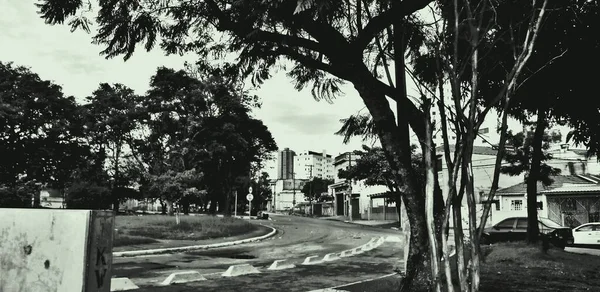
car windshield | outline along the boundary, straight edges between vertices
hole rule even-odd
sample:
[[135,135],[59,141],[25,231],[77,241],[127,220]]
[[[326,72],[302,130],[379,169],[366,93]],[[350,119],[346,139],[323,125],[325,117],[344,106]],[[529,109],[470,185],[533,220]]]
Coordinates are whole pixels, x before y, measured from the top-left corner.
[[540,222],[548,227],[554,228],[558,228],[562,227],[562,226],[549,219],[545,218],[539,218],[539,220]]

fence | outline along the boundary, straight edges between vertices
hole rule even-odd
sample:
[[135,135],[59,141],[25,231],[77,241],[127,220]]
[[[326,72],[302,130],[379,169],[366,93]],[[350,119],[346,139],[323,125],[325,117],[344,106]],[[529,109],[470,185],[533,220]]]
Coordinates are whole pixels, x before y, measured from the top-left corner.
[[335,212],[333,203],[304,203],[300,205],[300,212],[304,214],[319,216],[334,216]]
[[[371,209],[370,220],[398,220],[398,215],[397,208],[395,207],[386,206],[384,210],[384,206],[378,206],[376,207],[372,207]],[[364,212],[362,217],[364,218],[362,219],[368,219],[368,213]]]

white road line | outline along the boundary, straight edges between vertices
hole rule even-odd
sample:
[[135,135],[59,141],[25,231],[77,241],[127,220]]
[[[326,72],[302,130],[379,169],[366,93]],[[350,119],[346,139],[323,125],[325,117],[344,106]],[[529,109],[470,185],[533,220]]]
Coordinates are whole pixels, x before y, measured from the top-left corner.
[[396,275],[399,275],[396,273],[391,273],[393,274],[389,274],[375,278],[365,280],[349,283],[336,286],[328,288],[326,289],[334,289],[346,286],[354,285],[359,284],[366,282],[377,280],[385,278]]

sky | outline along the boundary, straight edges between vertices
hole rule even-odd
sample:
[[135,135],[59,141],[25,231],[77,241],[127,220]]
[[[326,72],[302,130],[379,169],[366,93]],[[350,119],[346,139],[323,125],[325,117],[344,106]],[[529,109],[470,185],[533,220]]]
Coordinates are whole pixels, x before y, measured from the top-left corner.
[[[67,25],[47,25],[37,14],[32,1],[0,0],[2,7],[0,13],[0,61],[9,62],[28,67],[43,79],[52,81],[62,87],[65,94],[75,96],[80,103],[95,90],[101,82],[114,83],[121,83],[133,89],[139,94],[143,94],[149,87],[149,80],[159,66],[182,69],[185,61],[192,62],[196,60],[196,55],[176,56],[167,56],[157,47],[148,53],[140,47],[129,60],[124,62],[120,56],[108,60],[99,54],[103,47],[91,43],[93,34],[88,34],[81,29],[72,33]],[[253,93],[262,99],[262,108],[253,110],[255,117],[262,120],[267,126],[281,149],[288,147],[296,151],[310,150],[319,151],[325,150],[332,155],[360,148],[362,144],[361,138],[353,139],[350,144],[344,145],[341,137],[333,134],[341,127],[340,120],[365,109],[361,99],[350,84],[343,87],[344,95],[330,103],[315,100],[311,94],[310,87],[300,92],[294,89],[293,82],[282,72],[275,72],[274,76]]]
[[[67,25],[48,25],[37,15],[34,1],[0,0],[0,61],[9,62],[28,67],[42,78],[61,85],[65,94],[74,96],[81,102],[95,90],[101,82],[121,83],[133,89],[140,95],[147,91],[150,78],[156,71],[157,67],[163,66],[175,69],[182,69],[185,61],[192,62],[196,60],[195,55],[177,56],[167,56],[157,47],[148,53],[140,47],[128,61],[123,61],[122,56],[107,60],[99,54],[103,47],[91,43],[92,35],[80,30],[71,33]],[[339,120],[361,111],[367,111],[359,96],[350,84],[343,86],[344,95],[336,99],[331,103],[315,100],[307,88],[300,92],[294,89],[292,80],[280,71],[253,93],[262,99],[262,108],[253,110],[255,117],[262,120],[271,132],[280,149],[287,148],[297,151],[310,150],[320,152],[324,150],[333,155],[360,148],[363,143],[360,138],[354,138],[348,145],[343,144],[343,138],[334,134],[342,125]],[[268,173],[274,173],[274,163],[270,162],[267,166]]]

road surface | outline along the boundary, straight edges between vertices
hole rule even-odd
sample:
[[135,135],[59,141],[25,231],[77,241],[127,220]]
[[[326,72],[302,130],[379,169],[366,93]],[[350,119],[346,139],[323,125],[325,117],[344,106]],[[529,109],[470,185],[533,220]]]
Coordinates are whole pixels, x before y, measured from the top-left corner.
[[[304,266],[299,264],[308,256],[323,256],[328,253],[339,252],[363,245],[375,237],[402,236],[398,231],[358,225],[331,220],[281,215],[272,215],[273,220],[260,222],[278,229],[277,234],[269,239],[259,242],[224,248],[194,251],[182,253],[130,258],[115,258],[113,262],[113,277],[126,277],[130,279],[144,291],[240,291],[240,287],[245,287],[244,291],[306,291],[337,286],[392,273],[395,266],[400,266],[403,255],[402,242],[387,242],[375,249],[358,255],[316,265]],[[170,274],[179,271],[197,271],[205,276],[208,280],[164,287],[157,286]],[[231,265],[247,264],[258,268],[262,273],[228,278],[221,277],[222,273]],[[287,259],[295,263],[297,267],[289,270],[273,271],[266,270],[273,260]]]

